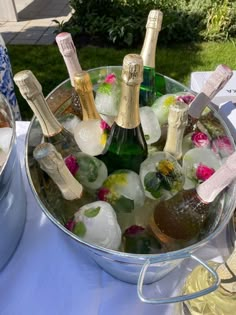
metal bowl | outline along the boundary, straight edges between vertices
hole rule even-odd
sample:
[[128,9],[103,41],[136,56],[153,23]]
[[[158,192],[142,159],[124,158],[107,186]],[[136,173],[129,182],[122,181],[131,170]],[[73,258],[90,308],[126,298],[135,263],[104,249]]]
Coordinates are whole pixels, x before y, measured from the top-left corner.
[[[227,189],[225,196],[225,201],[223,210],[219,218],[218,224],[211,229],[204,239],[193,245],[176,251],[159,254],[147,255],[149,254],[132,254],[111,250],[90,244],[84,241],[65,228],[63,224],[63,215],[57,211],[55,204],[50,203],[50,196],[47,195],[47,190],[44,184],[43,174],[38,165],[33,158],[32,153],[37,144],[41,143],[42,137],[42,131],[36,118],[34,117],[31,122],[28,132],[26,142],[26,163],[28,179],[32,190],[35,197],[44,212],[47,216],[65,235],[69,236],[69,241],[76,242],[77,246],[82,246],[93,259],[107,272],[120,280],[131,283],[138,283],[138,294],[141,300],[150,303],[167,303],[185,300],[186,298],[172,300],[168,299],[164,301],[146,299],[142,292],[143,284],[152,283],[162,278],[175,268],[184,259],[189,257],[203,264],[208,268],[206,264],[192,254],[220,234],[229,222],[234,212],[236,200],[236,186],[233,182]],[[67,80],[63,82],[50,93],[47,98],[48,103],[58,119],[63,118],[71,101],[71,87],[69,81]],[[160,79],[162,83],[163,94],[189,91],[189,89],[183,85],[172,79],[156,73],[157,81]],[[107,74],[113,72],[120,76],[121,72],[121,67],[108,66],[89,70],[90,75],[95,89],[99,80],[104,79]],[[234,143],[226,125],[216,112],[213,104],[209,104],[210,111],[207,117],[216,122],[217,128],[219,128],[224,135],[228,136],[234,149]],[[211,290],[217,289],[219,282],[216,274],[215,282]],[[64,201],[58,197],[59,203]],[[204,294],[209,292],[202,292]]]
[[26,214],[26,198],[21,171],[21,167],[18,159],[16,147],[16,128],[13,113],[11,107],[5,98],[0,93],[0,113],[4,120],[12,129],[12,133],[9,151],[6,159],[0,171],[0,270],[5,266],[13,254],[21,238],[25,224]]

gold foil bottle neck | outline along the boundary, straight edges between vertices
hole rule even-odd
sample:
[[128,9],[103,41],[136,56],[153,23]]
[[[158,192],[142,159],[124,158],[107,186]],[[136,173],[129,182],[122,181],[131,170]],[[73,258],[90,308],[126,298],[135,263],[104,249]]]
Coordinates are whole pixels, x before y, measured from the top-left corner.
[[149,13],[146,25],[146,28],[153,28],[158,30],[159,31],[161,30],[163,17],[163,13],[159,10],[151,10]]
[[88,72],[84,71],[81,72],[76,74],[75,75],[74,80],[75,90],[81,94],[83,94],[91,92],[93,89],[92,83]]
[[123,61],[122,74],[122,81],[128,85],[136,85],[140,84],[143,80],[143,60],[141,56],[142,55],[134,54],[129,54],[124,57]]
[[74,78],[74,86],[75,90],[79,97],[81,106],[82,108],[82,113],[83,121],[91,119],[101,119],[96,107],[93,94],[93,86],[90,77],[89,73],[85,71],[80,72],[82,73],[77,73]]

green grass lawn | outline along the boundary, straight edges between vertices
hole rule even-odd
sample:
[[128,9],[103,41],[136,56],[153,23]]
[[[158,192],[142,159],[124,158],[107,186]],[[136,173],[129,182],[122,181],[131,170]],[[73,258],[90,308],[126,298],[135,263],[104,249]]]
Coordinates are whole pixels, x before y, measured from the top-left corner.
[[[190,76],[191,72],[198,71],[214,70],[218,64],[224,63],[236,70],[236,47],[233,42],[219,43],[211,43],[199,43],[195,44],[191,43],[174,45],[170,47],[157,47],[156,64],[156,70],[161,73],[189,86]],[[38,79],[42,86],[43,90],[45,96],[61,82],[68,78],[66,67],[56,45],[44,46],[8,45],[8,49],[14,74],[19,71],[28,69],[32,71]],[[107,65],[121,65],[125,55],[132,52],[139,53],[138,49],[135,51],[126,49],[122,50],[116,50],[112,48],[84,47],[78,50],[78,54],[81,65],[84,70]],[[31,119],[32,113],[25,101],[19,93],[16,86],[17,99],[22,113],[23,119]]]

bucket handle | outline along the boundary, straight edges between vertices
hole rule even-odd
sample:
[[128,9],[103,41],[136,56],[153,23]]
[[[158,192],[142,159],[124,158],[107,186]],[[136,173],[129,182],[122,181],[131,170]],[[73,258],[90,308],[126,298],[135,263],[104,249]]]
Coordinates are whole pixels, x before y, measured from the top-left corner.
[[[198,262],[199,263],[206,269],[210,272],[213,277],[214,281],[211,286],[205,289],[195,292],[191,294],[177,296],[173,297],[165,298],[148,298],[143,295],[143,286],[145,275],[147,270],[150,265],[156,262],[160,262],[160,261],[149,259],[145,262],[141,270],[138,281],[137,286],[137,291],[139,299],[143,302],[145,302],[151,304],[164,304],[181,302],[199,297],[210,293],[214,291],[219,287],[220,281],[219,277],[216,271],[199,258],[191,254],[184,254],[186,255],[181,255],[176,259],[186,258],[190,258]],[[169,261],[168,257],[161,262],[165,261]]]

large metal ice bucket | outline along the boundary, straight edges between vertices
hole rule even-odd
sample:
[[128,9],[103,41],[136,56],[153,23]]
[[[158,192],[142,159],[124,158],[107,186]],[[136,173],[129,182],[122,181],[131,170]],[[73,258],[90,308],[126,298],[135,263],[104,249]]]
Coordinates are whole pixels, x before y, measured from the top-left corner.
[[5,266],[14,252],[19,242],[23,232],[26,215],[26,196],[23,183],[20,164],[18,159],[16,147],[16,129],[15,122],[12,110],[6,99],[0,93],[0,112],[5,121],[9,124],[13,131],[11,139],[10,148],[5,162],[0,170],[0,270]]
[[[116,278],[129,283],[138,283],[138,293],[141,300],[151,303],[166,303],[184,300],[186,298],[161,301],[157,300],[151,301],[144,297],[142,291],[143,284],[152,283],[162,278],[175,268],[184,259],[189,257],[207,266],[204,262],[195,257],[193,253],[220,234],[230,221],[234,211],[236,202],[236,184],[232,183],[226,192],[225,205],[217,226],[201,241],[193,245],[180,250],[161,254],[150,255],[144,254],[131,254],[107,249],[87,243],[72,233],[63,226],[48,202],[42,185],[40,168],[34,160],[32,154],[34,148],[42,140],[42,132],[36,118],[32,119],[28,132],[26,142],[26,163],[28,179],[34,195],[44,212],[53,223],[68,236],[69,241],[76,242],[77,246],[82,246],[87,252],[103,269]],[[66,110],[71,101],[71,89],[69,81],[66,80],[50,93],[47,98],[49,105],[57,117],[61,118]],[[121,67],[104,67],[89,70],[92,81],[96,90],[97,81],[103,78],[109,73],[114,72],[119,76],[121,72]],[[185,86],[167,77],[157,74],[157,80],[159,76],[165,83],[165,93],[174,93],[184,91],[190,91]],[[219,122],[232,143],[233,148],[235,148],[233,140],[229,133],[226,125],[216,112],[213,103],[209,105],[215,117]],[[215,290],[219,284],[218,277],[214,273],[215,281],[211,291]],[[207,290],[200,294],[209,293]]]

